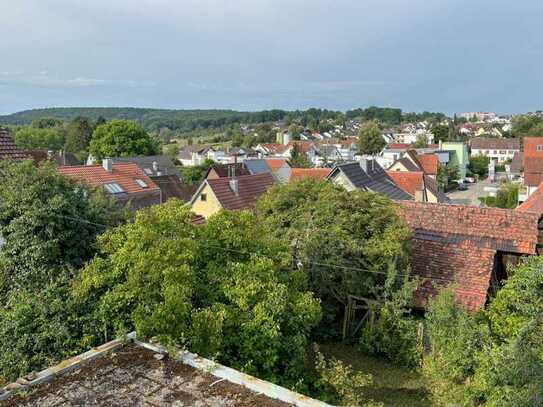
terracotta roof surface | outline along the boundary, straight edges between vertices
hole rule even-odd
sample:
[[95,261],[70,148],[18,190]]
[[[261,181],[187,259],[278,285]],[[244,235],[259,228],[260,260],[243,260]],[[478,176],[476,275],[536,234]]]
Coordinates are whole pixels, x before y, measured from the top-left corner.
[[475,138],[470,141],[471,149],[481,149],[486,150],[490,149],[495,150],[520,150],[520,143],[519,139],[507,138]]
[[30,157],[17,147],[16,146],[12,138],[7,130],[0,129],[0,159],[9,159],[18,161],[19,160],[29,159]]
[[395,184],[414,197],[416,192],[424,189],[424,173],[419,171],[387,171],[387,174],[391,177]]
[[286,164],[288,165],[285,159],[265,159],[265,161],[270,168],[272,172],[276,172],[277,171]]
[[516,208],[517,211],[526,212],[530,212],[535,213],[541,216],[543,215],[543,183],[541,183],[537,189],[530,195],[526,201]]
[[543,137],[523,137],[524,155],[525,158],[530,157],[543,157],[543,149],[538,150],[538,146],[543,146]]
[[439,159],[437,154],[421,154],[416,156],[425,174],[432,175],[437,175],[439,163]]
[[523,152],[515,152],[512,159],[511,166],[511,172],[519,174],[523,169],[523,165],[524,157]]
[[288,143],[287,148],[292,147],[296,145],[301,153],[305,154],[311,150],[313,147],[314,149],[316,145],[314,142],[310,141],[292,141]]
[[538,237],[538,225],[539,215],[512,210],[456,205],[415,202],[401,202],[399,208],[401,214],[413,230],[412,256],[411,261],[412,272],[423,279],[415,297],[420,305],[424,305],[429,297],[436,294],[439,287],[455,283],[456,298],[470,309],[476,310],[482,307],[486,302],[496,251],[520,254],[535,254]]
[[393,150],[391,149],[398,150],[406,150],[410,148],[410,144],[402,143],[389,143],[386,147],[387,150]]
[[524,184],[528,186],[532,186],[537,187],[543,180],[543,156],[528,156],[524,155]]
[[[112,171],[108,172],[101,165],[83,166],[62,166],[57,169],[60,173],[78,180],[83,181],[95,187],[110,183],[116,183],[120,185],[127,194],[158,190],[158,186],[134,163],[118,163],[112,165]],[[137,183],[135,179],[141,179],[149,187],[145,188]]]
[[224,209],[233,210],[248,209],[254,207],[258,198],[268,190],[274,183],[273,175],[266,173],[251,175],[236,177],[238,184],[238,192],[237,194],[231,189],[230,178],[207,179],[206,181]]
[[292,168],[291,171],[290,181],[300,180],[307,178],[321,179],[323,180],[330,174],[331,170],[330,168]]

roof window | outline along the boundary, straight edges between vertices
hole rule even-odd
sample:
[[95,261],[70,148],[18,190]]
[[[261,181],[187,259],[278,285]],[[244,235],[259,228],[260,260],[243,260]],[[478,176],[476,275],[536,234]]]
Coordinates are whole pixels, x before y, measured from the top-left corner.
[[148,184],[144,181],[141,179],[135,179],[135,182],[142,188],[148,188]]
[[124,191],[124,189],[117,183],[107,183],[109,184],[104,184],[104,188],[105,188],[107,192],[114,194],[123,193]]

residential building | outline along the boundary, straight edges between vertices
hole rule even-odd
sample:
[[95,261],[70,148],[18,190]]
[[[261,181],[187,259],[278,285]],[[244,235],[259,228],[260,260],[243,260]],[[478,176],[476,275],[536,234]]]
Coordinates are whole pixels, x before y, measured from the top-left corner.
[[403,201],[399,205],[400,212],[413,231],[411,258],[411,269],[413,274],[419,277],[421,282],[415,296],[417,305],[424,308],[429,298],[436,295],[442,287],[451,286],[455,292],[457,301],[471,310],[478,310],[483,307],[506,276],[509,266],[525,255],[534,255],[542,248],[538,242],[543,241],[540,235],[538,226],[540,218],[538,214],[514,210],[471,206]]
[[55,163],[60,166],[70,166],[79,165],[80,161],[76,158],[74,154],[63,151],[56,151],[35,149],[33,150],[24,150],[24,153],[28,155],[33,161],[36,166],[45,161],[50,161]]
[[515,154],[520,152],[520,143],[519,139],[495,138],[475,138],[470,141],[471,152],[471,156],[484,156],[496,161],[501,164],[508,160],[512,160]]
[[247,168],[244,163],[233,163],[229,164],[213,164],[208,170],[206,174],[205,179],[213,179],[229,177],[237,176],[250,175],[251,173]]
[[394,200],[413,200],[413,197],[396,185],[386,172],[375,160],[367,159],[363,159],[359,162],[355,162],[336,165],[329,174],[327,179],[334,183],[343,187],[348,191],[352,191],[358,189],[366,191],[371,191],[385,195]]
[[259,174],[266,173],[271,174],[278,183],[286,183],[289,181],[291,173],[291,168],[286,159],[282,158],[267,158],[265,159],[254,159],[246,160],[244,164],[251,174]]
[[445,142],[440,142],[440,146],[439,149],[445,151],[449,151],[449,166],[455,166],[458,170],[458,178],[462,180],[466,178],[468,166],[469,166],[469,155],[467,145],[463,142],[458,142],[449,141]]
[[407,172],[411,171],[424,173],[426,175],[435,179],[437,176],[438,169],[440,164],[438,154],[419,154],[413,149],[411,149],[406,151],[402,158],[393,163],[389,168],[389,172],[398,171]]
[[257,152],[261,153],[261,155],[265,157],[268,156],[274,156],[282,154],[286,148],[285,145],[278,143],[261,143],[256,146],[255,149]]
[[39,372],[34,372],[0,389],[0,404],[23,407],[65,405],[70,406],[259,406],[280,407],[293,406],[332,407],[327,404],[241,372],[184,350],[178,352],[154,343],[139,341],[134,333],[129,333],[126,338],[111,341]]
[[270,173],[262,173],[260,174],[240,176],[233,178],[226,178],[206,179],[199,187],[190,202],[191,209],[196,214],[208,218],[223,209],[230,210],[235,210],[252,209],[255,205],[259,197],[267,191],[276,181]]
[[421,171],[389,171],[386,172],[394,182],[394,183],[413,197],[417,202],[449,202],[449,200],[443,192],[439,190],[439,187],[436,179],[427,175]]
[[188,145],[183,148],[178,154],[177,158],[181,165],[189,167],[201,165],[206,159],[211,159],[218,162],[220,157],[218,157],[215,150],[211,147],[202,146],[198,145]]
[[497,114],[493,112],[466,112],[458,114],[458,117],[468,119],[466,120],[471,120],[475,118],[480,121],[491,121],[497,118]]
[[113,164],[131,162],[137,164],[144,172],[148,176],[152,178],[165,175],[171,175],[180,176],[180,172],[177,166],[172,161],[170,158],[164,155],[155,155],[151,156],[145,156],[123,157],[112,158]]
[[131,209],[136,210],[156,204],[162,203],[162,198],[161,189],[135,163],[121,163],[113,164],[112,159],[103,159],[102,165],[80,166],[62,166],[58,168],[59,173],[85,183],[96,188],[103,188],[105,192],[111,195],[122,205],[130,204]]
[[526,198],[532,194],[539,186],[543,180],[543,137],[525,137],[523,140],[524,147],[523,158],[523,166],[524,170],[523,177],[523,184],[526,189]]
[[8,130],[0,128],[0,160],[8,160],[19,161],[32,158],[30,156],[16,146],[8,131]]
[[331,172],[331,168],[292,168],[289,181],[297,181],[309,178],[320,180],[325,180]]

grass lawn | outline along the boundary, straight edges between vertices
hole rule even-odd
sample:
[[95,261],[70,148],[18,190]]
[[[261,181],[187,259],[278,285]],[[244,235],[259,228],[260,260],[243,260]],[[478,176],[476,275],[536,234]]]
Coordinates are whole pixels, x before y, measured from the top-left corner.
[[435,405],[430,401],[423,377],[420,374],[411,370],[395,366],[387,362],[377,358],[365,355],[358,350],[355,345],[348,345],[340,343],[319,344],[321,350],[325,355],[334,357],[365,373],[370,373],[373,377],[373,385],[368,390],[368,394],[374,401],[383,402],[385,406],[426,407]]

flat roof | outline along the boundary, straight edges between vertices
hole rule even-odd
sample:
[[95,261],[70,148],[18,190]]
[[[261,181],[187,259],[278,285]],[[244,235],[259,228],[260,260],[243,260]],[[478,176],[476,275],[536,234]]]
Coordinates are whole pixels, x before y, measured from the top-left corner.
[[161,347],[136,341],[124,343],[118,340],[104,345],[34,375],[30,375],[0,390],[0,406],[71,406],[75,405],[112,406],[248,406],[281,407],[294,405],[305,406],[326,406],[326,404],[234,370],[187,352],[180,353],[181,356],[169,357]]

